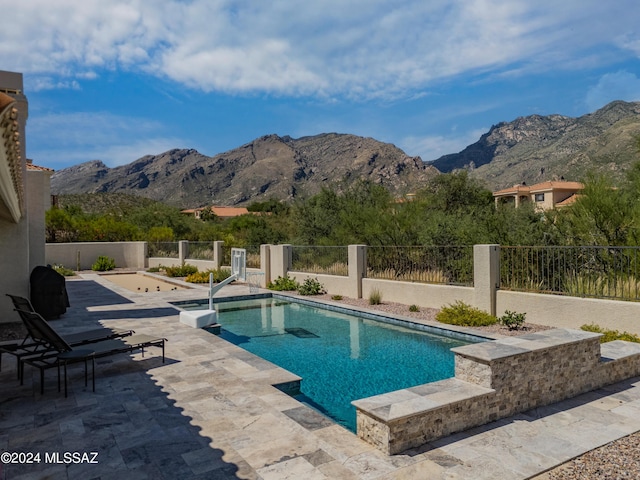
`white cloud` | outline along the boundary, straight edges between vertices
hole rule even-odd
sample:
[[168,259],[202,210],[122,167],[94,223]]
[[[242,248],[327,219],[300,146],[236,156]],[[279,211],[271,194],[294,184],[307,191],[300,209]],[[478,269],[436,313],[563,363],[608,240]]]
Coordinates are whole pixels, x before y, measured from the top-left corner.
[[640,101],[640,79],[634,74],[624,71],[617,71],[619,72],[609,73],[604,75],[599,79],[598,83],[589,89],[585,101],[590,111],[594,111],[615,100],[634,101]]
[[562,68],[580,68],[568,60],[582,56],[606,62],[616,48],[637,52],[640,3],[635,0],[619,0],[612,3],[593,0],[509,0],[401,0],[392,3],[381,0],[298,2],[292,0],[250,1],[111,0],[108,4],[100,0],[26,0],[19,2],[0,1],[0,10],[12,12],[0,33],[0,66],[34,75],[57,76],[62,85],[91,71],[122,69],[148,72],[204,91],[245,92],[265,92],[280,95],[305,95],[391,98],[414,94],[434,81],[462,75],[472,76],[485,73],[545,71]]
[[25,83],[28,91],[58,90],[63,89],[80,90],[80,83],[76,80],[62,80],[46,76],[39,76],[32,80],[28,79]]
[[468,146],[478,141],[483,134],[487,132],[489,128],[484,129],[477,129],[462,133],[453,132],[449,135],[435,135],[420,137],[413,136],[404,138],[401,144],[401,148],[409,155],[414,156],[419,155],[425,161],[430,161],[435,160],[444,155],[458,153]]
[[101,160],[110,167],[129,163],[145,155],[158,154],[188,143],[179,138],[163,135],[164,127],[159,123],[140,118],[127,117],[101,112],[80,112],[71,114],[52,114],[39,116],[35,113],[29,118],[29,147],[28,156],[37,163],[49,166],[55,169],[57,165],[66,165],[93,160]]

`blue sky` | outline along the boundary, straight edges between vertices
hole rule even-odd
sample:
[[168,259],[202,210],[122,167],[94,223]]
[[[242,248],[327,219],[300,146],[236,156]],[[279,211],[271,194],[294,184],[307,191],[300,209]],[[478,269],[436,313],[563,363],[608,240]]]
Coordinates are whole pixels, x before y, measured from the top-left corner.
[[27,154],[37,164],[57,169],[99,158],[111,167],[129,163],[146,154],[158,154],[173,148],[194,148],[207,156],[227,151],[268,133],[298,137],[328,132],[351,133],[389,142],[426,161],[460,151],[496,123],[531,114],[581,116],[615,100],[640,101],[640,3],[636,0],[455,0],[318,0],[314,2],[287,0],[35,0],[0,0],[0,10],[7,16],[0,31],[0,69],[23,72],[30,111],[27,127]]

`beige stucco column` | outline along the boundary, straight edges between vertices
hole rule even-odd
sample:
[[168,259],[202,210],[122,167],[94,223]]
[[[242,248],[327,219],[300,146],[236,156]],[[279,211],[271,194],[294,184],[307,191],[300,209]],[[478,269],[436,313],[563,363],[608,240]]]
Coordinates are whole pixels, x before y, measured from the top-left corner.
[[286,277],[292,265],[292,245],[288,244],[281,245],[275,245],[270,248],[271,266],[271,273],[270,278],[274,279],[278,277]]
[[270,248],[273,246],[268,244],[264,244],[260,246],[260,269],[264,274],[262,277],[261,287],[265,289],[271,280],[271,259]]
[[181,264],[184,264],[189,254],[189,242],[185,240],[181,240],[180,242],[179,240],[179,260]]
[[474,292],[475,306],[480,309],[486,311],[492,315],[496,315],[496,293],[499,288],[500,280],[500,246],[495,244],[488,244],[486,245],[474,245]]
[[366,271],[366,245],[348,245],[348,273],[351,292],[348,294],[354,298],[362,298],[362,279],[364,278]]
[[213,255],[214,269],[218,269],[222,267],[223,259],[223,251],[224,241],[213,241]]

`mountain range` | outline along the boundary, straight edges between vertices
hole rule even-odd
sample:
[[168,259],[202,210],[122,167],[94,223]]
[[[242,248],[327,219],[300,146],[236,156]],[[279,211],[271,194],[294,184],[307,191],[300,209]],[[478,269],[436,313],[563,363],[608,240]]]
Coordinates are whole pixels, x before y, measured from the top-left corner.
[[174,149],[158,155],[147,155],[127,165],[110,168],[97,159],[54,172],[50,181],[53,194],[106,193],[126,193],[146,197],[184,208],[208,205],[240,205],[272,198],[284,200],[316,194],[324,185],[341,189],[360,179],[369,180],[384,186],[398,197],[424,187],[429,180],[440,173],[464,168],[493,190],[524,182],[530,184],[553,179],[581,180],[589,170],[621,178],[632,163],[640,159],[640,102],[615,101],[593,113],[576,118],[557,115],[533,115],[494,125],[476,142],[458,153],[443,156],[431,162],[423,162],[420,157],[411,157],[394,145],[355,135],[328,133],[294,139],[288,136],[266,135],[230,151],[210,157],[191,149]]

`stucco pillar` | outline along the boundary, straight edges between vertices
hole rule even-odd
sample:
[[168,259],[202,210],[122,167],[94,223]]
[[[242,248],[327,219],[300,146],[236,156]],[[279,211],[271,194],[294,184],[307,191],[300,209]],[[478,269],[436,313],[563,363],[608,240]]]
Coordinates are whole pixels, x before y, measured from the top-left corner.
[[179,260],[181,264],[185,263],[186,258],[188,258],[189,250],[189,248],[188,241],[184,240],[180,241],[179,242]]
[[292,265],[292,245],[288,244],[281,245],[275,245],[270,248],[271,266],[271,271],[270,278],[274,279],[278,277],[286,277]]
[[213,241],[213,255],[214,269],[218,269],[222,267],[223,259],[223,251],[224,241]]
[[144,241],[146,242],[139,242],[141,243],[140,248],[138,254],[138,268],[143,268],[145,269],[149,267],[148,254],[148,242]]
[[261,285],[262,288],[266,288],[266,287],[271,280],[271,263],[270,248],[273,246],[268,244],[264,244],[260,246],[260,268],[264,275],[262,276]]
[[364,278],[366,271],[366,245],[348,245],[348,273],[351,292],[348,295],[354,298],[362,298],[362,279]]
[[495,244],[488,244],[486,245],[474,245],[474,290],[475,306],[480,309],[486,311],[492,315],[496,315],[496,293],[499,288],[500,280],[500,246]]

